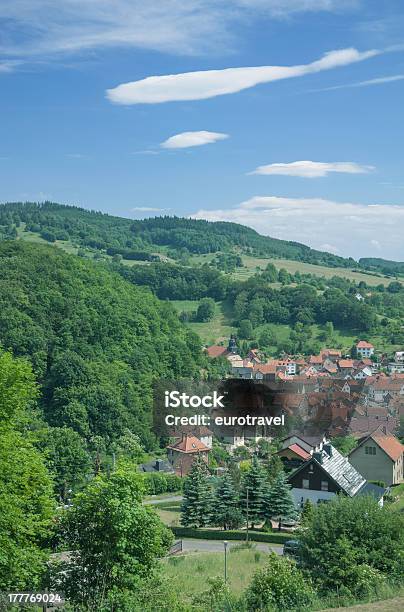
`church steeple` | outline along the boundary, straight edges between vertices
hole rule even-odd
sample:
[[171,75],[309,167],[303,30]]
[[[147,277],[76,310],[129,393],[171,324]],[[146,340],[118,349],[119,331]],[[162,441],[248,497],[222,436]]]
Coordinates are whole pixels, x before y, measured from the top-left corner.
[[237,346],[237,339],[235,335],[233,333],[230,337],[228,345],[228,352],[234,354],[236,354],[238,349]]

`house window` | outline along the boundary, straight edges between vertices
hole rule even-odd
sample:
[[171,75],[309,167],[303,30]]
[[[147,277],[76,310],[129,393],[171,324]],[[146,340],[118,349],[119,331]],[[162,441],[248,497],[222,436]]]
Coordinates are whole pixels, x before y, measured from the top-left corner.
[[309,489],[309,479],[304,479],[303,477],[302,482],[302,488],[305,489]]
[[365,447],[365,454],[370,455],[376,455],[376,447],[366,446]]
[[321,483],[321,491],[328,491],[329,489],[328,481],[326,481],[322,480]]

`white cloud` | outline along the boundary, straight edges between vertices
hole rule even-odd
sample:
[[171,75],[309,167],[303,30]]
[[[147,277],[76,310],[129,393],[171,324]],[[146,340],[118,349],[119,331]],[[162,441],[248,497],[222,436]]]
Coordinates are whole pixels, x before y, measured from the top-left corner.
[[185,132],[174,135],[169,138],[160,145],[162,148],[171,149],[186,148],[204,145],[214,143],[229,138],[228,134],[205,131],[194,131],[192,132]]
[[219,70],[210,70],[159,76],[151,76],[140,80],[122,84],[112,89],[107,90],[107,97],[111,102],[119,104],[158,103],[173,101],[192,100],[199,100],[227,94],[235,93],[255,86],[259,84],[290,78],[297,77],[351,64],[375,56],[381,52],[374,50],[360,52],[352,47],[339,50],[331,51],[312,63],[292,66],[267,66],[230,68]]
[[350,255],[354,257],[371,256],[376,249],[383,253],[383,257],[404,261],[404,249],[402,237],[404,233],[404,205],[380,205],[340,202],[319,198],[289,198],[274,196],[256,196],[231,209],[199,210],[191,217],[219,221],[231,221],[252,227],[262,234],[282,239],[300,242],[321,250],[325,244],[332,245],[335,252],[345,256]]
[[368,86],[372,86],[399,81],[404,79],[404,74],[397,75],[387,76],[357,82],[353,83],[345,84],[314,90],[311,91],[330,91],[342,89],[364,87]]
[[249,174],[270,175],[297,176],[296,177],[312,178],[323,177],[333,172],[338,173],[358,174],[367,173],[373,170],[374,166],[365,165],[361,165],[354,162],[325,162],[303,161],[297,161],[289,163],[275,163],[258,167]]
[[153,207],[142,206],[138,207],[135,207],[130,210],[133,212],[159,212],[168,211],[172,209],[170,208],[161,208]]
[[189,54],[209,51],[230,46],[236,47],[233,26],[241,22],[249,24],[254,18],[266,16],[273,19],[281,19],[300,12],[327,11],[350,9],[357,4],[355,0],[114,0],[14,0],[10,2],[0,2],[0,19],[2,26],[0,53],[20,57],[51,55],[105,47],[133,47]]
[[21,61],[15,60],[0,60],[0,73],[8,73],[13,71],[16,67],[22,63]]

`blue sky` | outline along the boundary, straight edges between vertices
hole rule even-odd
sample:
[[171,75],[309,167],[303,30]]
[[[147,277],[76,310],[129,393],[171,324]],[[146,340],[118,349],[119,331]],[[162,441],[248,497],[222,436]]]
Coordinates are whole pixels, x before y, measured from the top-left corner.
[[18,0],[0,7],[0,104],[2,120],[0,144],[0,201],[49,199],[134,218],[166,213],[240,222],[271,236],[299,241],[343,255],[376,256],[404,260],[404,8],[401,0],[152,0],[88,0],[84,3],[77,0]]

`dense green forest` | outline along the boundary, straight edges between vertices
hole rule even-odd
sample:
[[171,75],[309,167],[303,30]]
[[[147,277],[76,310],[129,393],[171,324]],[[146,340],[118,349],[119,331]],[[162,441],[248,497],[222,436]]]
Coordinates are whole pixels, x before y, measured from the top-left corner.
[[[41,203],[6,203],[0,206],[0,236],[4,238],[16,238],[18,225],[24,223],[27,230],[39,233],[41,237],[50,242],[57,240],[71,240],[81,246],[103,250],[112,249],[128,258],[148,259],[145,254],[162,247],[167,247],[175,251],[185,250],[197,254],[231,250],[237,248],[252,255],[285,258],[330,266],[352,267],[358,264],[352,259],[340,257],[326,252],[318,251],[299,243],[262,236],[252,229],[239,224],[224,222],[213,222],[166,216],[140,220],[126,219],[76,207],[47,202]],[[141,251],[141,257],[136,257],[132,254]]]
[[11,349],[15,356],[28,356],[41,386],[41,409],[49,425],[69,427],[87,441],[99,437],[107,445],[121,437],[126,428],[140,437],[143,446],[150,448],[154,443],[150,429],[153,381],[160,377],[186,377],[196,375],[200,367],[201,349],[199,338],[181,324],[172,306],[157,300],[148,289],[135,287],[115,273],[90,262],[64,253],[50,246],[35,245],[18,241],[3,241],[0,245],[0,344],[6,349]]
[[[149,287],[160,299],[177,300],[199,300],[203,298],[212,298],[217,301],[225,301],[235,327],[239,327],[241,322],[250,321],[252,329],[268,324],[306,325],[331,323],[337,328],[352,331],[359,334],[371,332],[385,336],[392,342],[402,342],[404,338],[399,322],[404,315],[404,286],[395,280],[386,287],[382,284],[370,288],[364,282],[358,283],[337,276],[327,279],[297,273],[292,275],[282,269],[278,272],[272,264],[268,264],[266,270],[255,274],[245,281],[235,280],[211,266],[189,267],[158,262],[145,266],[137,265],[130,267],[113,263],[114,268],[132,283]],[[293,352],[302,350],[301,344],[294,347],[285,345],[284,350]],[[306,348],[310,352],[314,348],[309,343]],[[246,337],[252,339],[252,334]]]
[[381,272],[384,274],[395,274],[404,275],[404,262],[398,262],[390,260],[379,258],[361,258],[359,261],[360,265],[367,269],[376,271]]

